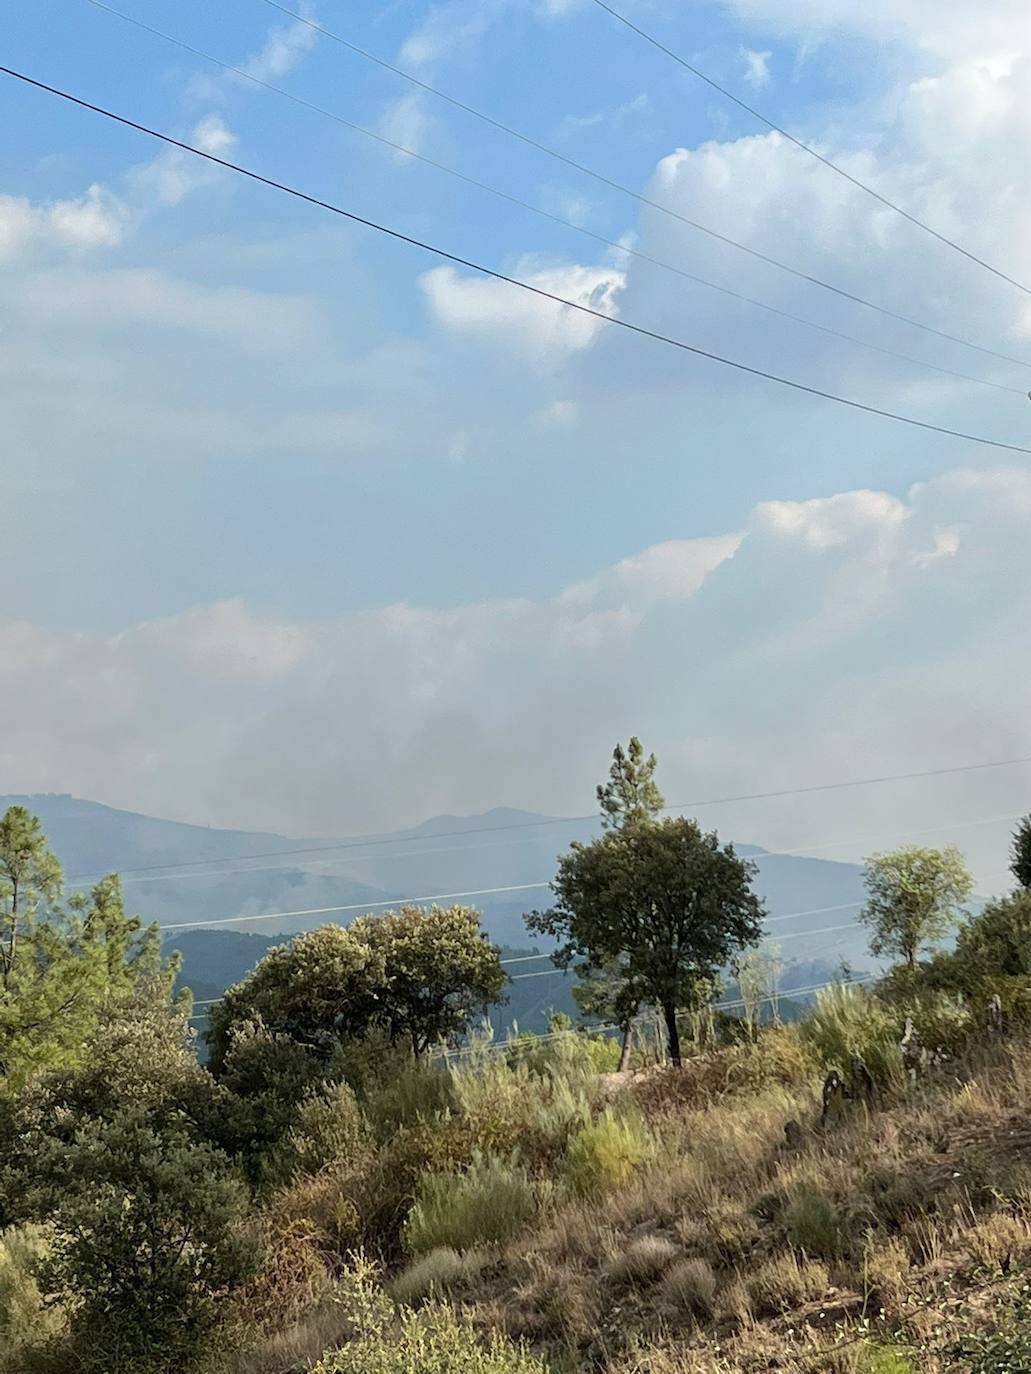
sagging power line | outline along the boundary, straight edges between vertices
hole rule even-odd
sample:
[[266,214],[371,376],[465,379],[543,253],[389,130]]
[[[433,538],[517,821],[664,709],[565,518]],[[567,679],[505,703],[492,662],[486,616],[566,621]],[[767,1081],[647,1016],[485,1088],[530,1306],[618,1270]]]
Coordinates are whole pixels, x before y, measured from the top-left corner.
[[631,31],[751,116],[857,188],[913,225],[983,269],[1024,293],[1031,295],[1031,288],[994,266],[887,197],[806,142],[793,134],[710,76],[604,0],[593,0],[598,6]]
[[876,353],[959,380],[1026,398],[1025,388],[975,376],[877,344],[771,304],[677,266],[625,243],[605,236],[404,145],[235,65],[99,0],[86,0],[94,7],[218,67],[225,72],[283,98],[308,111],[326,118],[389,149],[519,208],[605,246],[621,254],[675,275],[680,278],[790,322]]

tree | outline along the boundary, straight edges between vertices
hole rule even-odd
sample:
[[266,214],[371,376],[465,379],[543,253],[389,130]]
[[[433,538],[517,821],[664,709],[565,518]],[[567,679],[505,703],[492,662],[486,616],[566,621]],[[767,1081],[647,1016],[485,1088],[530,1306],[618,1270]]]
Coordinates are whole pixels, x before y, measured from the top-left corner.
[[1031,889],[1031,814],[1021,820],[1014,834],[1011,849],[1011,870],[1020,886],[1025,889]]
[[407,906],[395,913],[360,918],[351,928],[354,937],[367,944],[384,971],[384,989],[378,994],[379,1008],[374,1018],[394,1040],[407,1039],[417,1057],[431,1045],[462,1033],[475,1014],[503,1001],[506,979],[497,947],[489,942],[482,931],[477,911],[458,905],[447,908]]
[[962,924],[958,931],[955,951],[941,958],[936,971],[943,980],[969,994],[975,991],[980,983],[989,983],[998,978],[1024,980],[1031,985],[1031,891],[1022,890],[987,903],[981,912]]
[[218,1320],[218,1298],[250,1277],[255,1256],[239,1225],[246,1211],[246,1194],[225,1157],[170,1123],[160,1130],[140,1108],[128,1108],[108,1120],[94,1119],[82,1124],[71,1141],[45,1140],[31,1165],[36,1194],[56,1239],[42,1277],[50,1293],[69,1302],[77,1368],[102,1374],[178,1374],[194,1368]]
[[40,910],[56,902],[60,892],[62,877],[60,864],[50,850],[38,819],[24,807],[12,805],[0,819],[0,985],[7,994],[15,974],[19,940],[24,931],[33,927]]
[[961,916],[963,905],[973,891],[973,880],[958,850],[951,846],[943,850],[913,847],[873,856],[865,862],[863,879],[869,896],[859,918],[872,932],[870,946],[874,955],[900,955],[909,970],[915,969],[919,947],[940,941]]
[[327,1061],[342,1042],[357,1039],[376,1027],[395,1040],[404,1039],[418,1056],[434,1041],[462,1032],[476,1011],[502,1000],[505,979],[498,951],[481,933],[478,914],[467,907],[422,909],[417,907],[359,918],[348,928],[327,925],[274,949],[214,1008],[208,1036],[212,1049],[212,1067],[220,1073],[237,1029],[255,1022],[273,1037],[288,1037]]
[[645,759],[642,745],[638,737],[632,736],[625,752],[620,744],[615,746],[608,782],[597,786],[596,796],[603,815],[603,826],[607,829],[621,829],[630,824],[655,819],[664,807],[664,799],[653,778],[658,763],[654,753]]
[[586,845],[575,843],[561,861],[552,887],[557,900],[551,911],[531,913],[526,919],[529,928],[564,941],[555,958],[566,965],[578,956],[595,968],[610,960],[625,960],[626,974],[643,997],[657,1004],[664,1015],[671,1059],[679,1066],[681,1055],[676,1011],[693,1005],[734,952],[759,940],[763,906],[750,888],[755,866],[737,857],[731,844],[721,845],[715,832],[703,833],[695,821],[681,818],[658,821],[641,818]]
[[[618,830],[655,820],[665,805],[664,798],[654,780],[657,761],[654,753],[646,758],[639,737],[632,736],[625,751],[620,743],[615,746],[607,783],[596,786],[596,797],[602,812],[602,825],[607,830]],[[643,995],[625,958],[606,959],[601,965],[582,964],[576,970],[579,980],[573,991],[574,999],[584,1015],[598,1019],[615,1021],[621,1032],[620,1072],[627,1068],[630,1056],[632,1023],[639,1010]]]
[[621,1031],[621,1049],[617,1071],[623,1072],[628,1068],[630,1060],[632,1025],[641,1005],[642,991],[632,979],[625,955],[594,966],[586,962],[575,967],[578,981],[572,990],[573,997],[582,1014],[591,1019],[614,1022]]

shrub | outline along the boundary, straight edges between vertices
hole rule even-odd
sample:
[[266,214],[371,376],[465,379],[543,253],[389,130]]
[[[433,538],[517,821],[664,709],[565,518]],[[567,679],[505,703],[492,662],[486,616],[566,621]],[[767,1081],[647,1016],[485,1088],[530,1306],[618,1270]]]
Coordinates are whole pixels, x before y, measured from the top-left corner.
[[354,1094],[346,1083],[331,1085],[325,1092],[310,1096],[298,1108],[295,1124],[286,1141],[282,1153],[282,1168],[292,1173],[313,1174],[328,1166],[341,1162],[356,1163],[368,1147],[368,1130]]
[[55,1242],[41,1274],[46,1289],[73,1302],[71,1325],[79,1369],[104,1374],[180,1374],[194,1366],[218,1325],[217,1297],[239,1285],[252,1269],[253,1252],[237,1231],[246,1204],[242,1187],[230,1177],[225,1158],[168,1127],[161,1135],[137,1109],[103,1122],[91,1121],[79,1129],[72,1144],[53,1140],[43,1145],[33,1166],[41,1196],[50,1199]]
[[568,1182],[575,1192],[584,1197],[599,1196],[616,1189],[627,1183],[636,1169],[654,1153],[654,1141],[643,1121],[635,1115],[615,1113],[607,1108],[595,1121],[584,1126],[571,1138],[566,1152],[565,1171]]
[[676,1312],[687,1314],[701,1320],[706,1320],[713,1316],[716,1282],[711,1266],[703,1259],[695,1257],[682,1260],[667,1270],[663,1277],[661,1285],[661,1295],[667,1305]]
[[756,1315],[779,1313],[823,1295],[830,1281],[826,1268],[820,1262],[799,1258],[791,1252],[781,1252],[767,1261],[752,1273],[745,1276],[744,1281]]
[[486,1344],[469,1328],[458,1322],[452,1308],[434,1303],[419,1313],[404,1307],[398,1316],[384,1293],[376,1287],[374,1271],[359,1261],[354,1274],[342,1287],[341,1296],[349,1310],[355,1329],[354,1338],[337,1350],[326,1354],[311,1374],[548,1374],[545,1365],[522,1347],[514,1345],[495,1331]]
[[26,1225],[0,1233],[0,1372],[18,1374],[25,1368],[26,1352],[31,1348],[40,1346],[57,1333],[61,1324],[60,1314],[46,1305],[36,1280],[36,1274],[49,1249],[47,1236],[42,1227]]
[[663,1235],[646,1235],[629,1242],[608,1266],[608,1275],[614,1282],[641,1285],[654,1283],[670,1265],[678,1253],[676,1246]]
[[404,1225],[403,1238],[406,1248],[417,1255],[439,1247],[450,1247],[463,1252],[478,1246],[502,1244],[519,1231],[535,1210],[536,1202],[533,1186],[524,1169],[514,1163],[489,1156],[477,1155],[466,1173],[431,1174],[424,1179],[417,1199]]
[[393,1070],[389,1076],[363,1094],[364,1112],[377,1141],[384,1144],[401,1128],[432,1122],[456,1108],[455,1084],[451,1073],[443,1063],[415,1059],[410,1055],[400,1056],[395,1048],[387,1054]]
[[828,1258],[836,1254],[839,1247],[839,1220],[837,1212],[831,1200],[818,1190],[806,1186],[796,1190],[789,1200],[784,1213],[784,1223],[790,1243],[809,1255]]
[[455,1288],[479,1272],[487,1261],[486,1254],[478,1251],[469,1251],[464,1254],[445,1246],[430,1251],[413,1261],[391,1284],[390,1292],[395,1301],[404,1306],[414,1306],[429,1298],[443,1299]]
[[885,1087],[901,1086],[903,1079],[900,1043],[901,1025],[898,1015],[864,989],[853,985],[840,985],[820,990],[811,1014],[801,1023],[800,1032],[824,1069],[836,1068],[847,1075],[852,1057],[857,1056],[863,1059],[877,1083]]

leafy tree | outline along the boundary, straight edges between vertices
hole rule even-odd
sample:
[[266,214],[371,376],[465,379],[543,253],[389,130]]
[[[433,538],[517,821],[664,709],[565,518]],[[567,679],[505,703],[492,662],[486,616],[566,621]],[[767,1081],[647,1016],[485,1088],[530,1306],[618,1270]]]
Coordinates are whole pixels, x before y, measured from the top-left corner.
[[504,1000],[505,976],[498,949],[483,935],[477,911],[458,905],[447,908],[433,907],[428,911],[412,905],[381,916],[366,916],[353,923],[352,934],[372,950],[385,975],[384,988],[379,994],[380,1007],[374,1019],[396,1040],[407,1039],[417,1057],[431,1045],[462,1033],[476,1013]]
[[864,865],[864,879],[868,897],[859,919],[871,929],[871,951],[877,955],[900,955],[909,969],[914,969],[920,946],[940,941],[960,917],[964,903],[973,891],[973,880],[958,849],[951,846],[943,850],[913,847],[871,856]]
[[0,980],[4,993],[8,993],[15,975],[19,941],[25,931],[33,927],[40,910],[55,903],[60,893],[62,874],[60,865],[49,849],[39,821],[24,807],[12,805],[0,819]]
[[44,1141],[33,1161],[35,1188],[55,1235],[53,1250],[41,1276],[49,1292],[68,1303],[78,1368],[98,1374],[177,1374],[195,1368],[218,1322],[218,1298],[244,1281],[253,1270],[254,1253],[238,1227],[247,1203],[242,1185],[232,1178],[226,1158],[169,1123],[160,1131],[142,1109],[129,1107],[108,1120],[92,1119],[80,1127],[71,1141]]
[[1031,814],[1021,820],[1014,834],[1011,849],[1011,870],[1020,886],[1025,889],[1031,889]]
[[476,911],[460,906],[427,910],[415,907],[356,920],[349,929],[328,925],[274,949],[214,1008],[209,1032],[214,1070],[221,1073],[236,1029],[257,1022],[274,1037],[287,1037],[327,1062],[341,1044],[379,1028],[395,1040],[405,1040],[418,1055],[435,1041],[462,1032],[476,1010],[502,1000],[505,980],[497,949],[482,936]]
[[721,845],[715,832],[703,833],[695,821],[682,819],[642,820],[607,833],[589,844],[575,843],[561,860],[553,888],[557,900],[551,911],[531,913],[526,919],[529,928],[564,941],[555,958],[566,965],[578,956],[595,968],[619,959],[640,995],[662,1008],[673,1063],[682,1062],[676,1011],[695,1002],[735,951],[759,939],[763,906],[750,888],[755,866],[737,856],[732,845]]
[[603,815],[603,825],[607,828],[623,828],[629,824],[655,819],[664,807],[664,798],[653,780],[658,761],[653,753],[646,760],[640,739],[632,736],[626,750],[619,744],[615,746],[608,782],[597,786],[596,796]]

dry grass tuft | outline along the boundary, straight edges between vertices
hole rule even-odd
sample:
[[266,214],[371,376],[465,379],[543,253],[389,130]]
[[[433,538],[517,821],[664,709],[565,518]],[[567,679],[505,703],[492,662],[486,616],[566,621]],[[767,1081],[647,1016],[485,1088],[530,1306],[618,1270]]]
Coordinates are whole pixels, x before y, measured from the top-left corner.
[[712,1268],[704,1259],[694,1257],[677,1262],[664,1273],[661,1284],[661,1297],[666,1308],[673,1315],[685,1315],[703,1321],[711,1319],[714,1309],[717,1283]]
[[654,1283],[670,1265],[679,1253],[676,1246],[666,1237],[658,1235],[646,1235],[632,1241],[607,1265],[606,1273],[610,1280],[618,1284],[648,1285]]
[[818,1261],[800,1258],[791,1252],[781,1252],[768,1260],[752,1273],[746,1276],[744,1281],[755,1315],[776,1315],[823,1296],[830,1283],[827,1268]]

